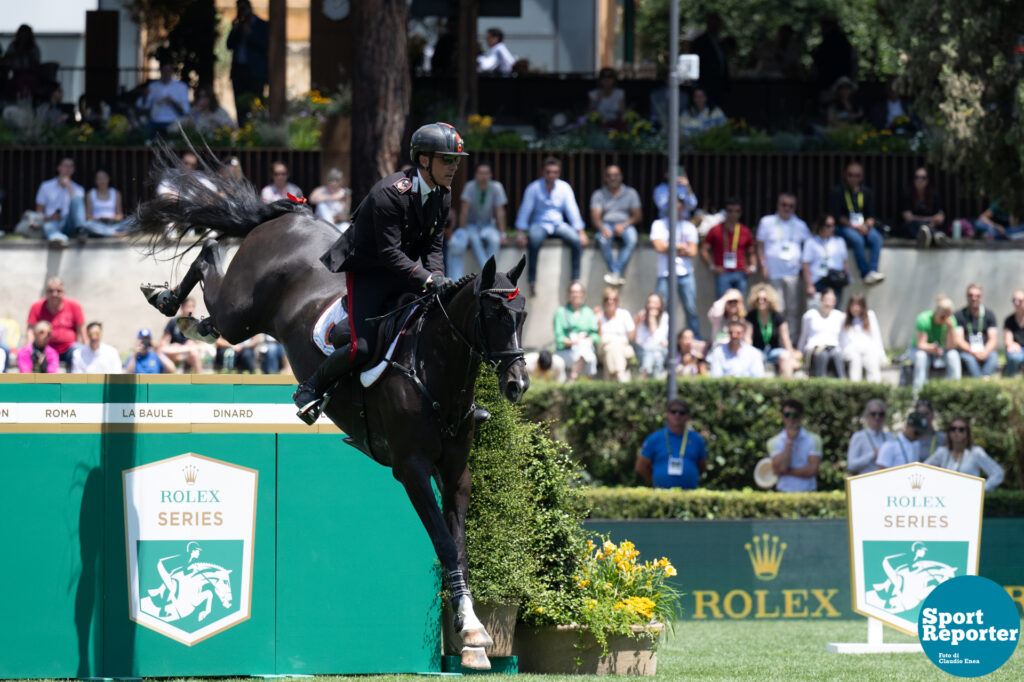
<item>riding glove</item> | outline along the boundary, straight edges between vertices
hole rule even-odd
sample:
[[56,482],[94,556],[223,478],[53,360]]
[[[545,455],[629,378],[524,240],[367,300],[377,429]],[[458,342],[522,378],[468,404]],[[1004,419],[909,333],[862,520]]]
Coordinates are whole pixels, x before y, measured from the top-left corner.
[[440,295],[450,288],[455,283],[451,279],[443,275],[434,272],[429,278],[424,285],[426,291]]

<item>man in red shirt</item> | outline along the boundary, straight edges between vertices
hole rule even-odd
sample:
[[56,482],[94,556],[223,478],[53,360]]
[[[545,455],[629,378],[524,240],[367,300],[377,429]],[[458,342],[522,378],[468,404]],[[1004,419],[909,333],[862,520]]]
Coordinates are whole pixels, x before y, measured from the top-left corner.
[[716,298],[721,298],[728,289],[738,289],[745,298],[747,291],[747,276],[757,272],[757,261],[754,238],[749,228],[738,222],[742,211],[738,198],[728,198],[725,204],[725,222],[711,228],[705,238],[700,251],[701,258],[716,277]]
[[44,298],[32,304],[28,317],[27,343],[31,344],[34,340],[33,328],[38,321],[48,321],[52,326],[52,333],[49,344],[59,355],[61,363],[69,368],[73,351],[80,343],[85,343],[84,328],[84,317],[80,304],[72,298],[65,298],[65,285],[59,277],[51,277],[46,282]]

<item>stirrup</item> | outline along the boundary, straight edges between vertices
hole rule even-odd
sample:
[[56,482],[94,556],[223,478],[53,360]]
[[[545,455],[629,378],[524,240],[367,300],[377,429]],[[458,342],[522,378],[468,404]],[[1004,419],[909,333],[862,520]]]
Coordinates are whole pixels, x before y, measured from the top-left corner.
[[190,339],[207,343],[215,343],[220,336],[209,322],[210,318],[205,318],[200,321],[190,315],[180,317],[176,319],[176,325],[183,335]]
[[490,420],[492,415],[488,410],[478,403],[474,401],[472,407],[473,418],[476,424],[481,424]]
[[300,407],[296,414],[300,420],[310,426],[315,425],[321,414],[326,404],[326,397],[319,397]]

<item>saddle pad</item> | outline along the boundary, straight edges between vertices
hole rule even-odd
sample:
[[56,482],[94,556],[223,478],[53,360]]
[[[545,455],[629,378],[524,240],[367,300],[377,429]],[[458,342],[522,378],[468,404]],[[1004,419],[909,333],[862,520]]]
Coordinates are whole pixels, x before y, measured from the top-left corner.
[[360,379],[361,385],[365,388],[372,386],[382,375],[387,368],[399,341],[402,337],[410,319],[412,319],[419,307],[419,304],[411,307],[405,317],[394,336],[382,360],[375,366],[367,370],[360,373]]
[[343,296],[334,300],[320,315],[312,330],[312,339],[315,345],[327,356],[331,355],[335,349],[331,341],[331,336],[334,329],[339,324],[348,325],[348,314],[343,303]]

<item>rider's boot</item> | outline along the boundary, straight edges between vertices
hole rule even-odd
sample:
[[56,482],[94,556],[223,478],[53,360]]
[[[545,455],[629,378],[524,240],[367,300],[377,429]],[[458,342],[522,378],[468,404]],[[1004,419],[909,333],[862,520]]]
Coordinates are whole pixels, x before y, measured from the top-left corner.
[[324,360],[311,377],[300,384],[292,397],[299,410],[297,416],[308,425],[313,425],[319,417],[324,405],[324,394],[337,379],[352,368],[353,363],[350,354],[350,346],[347,345],[336,350]]
[[491,414],[488,410],[478,403],[474,401],[473,404],[473,419],[476,424],[481,424],[491,420]]

